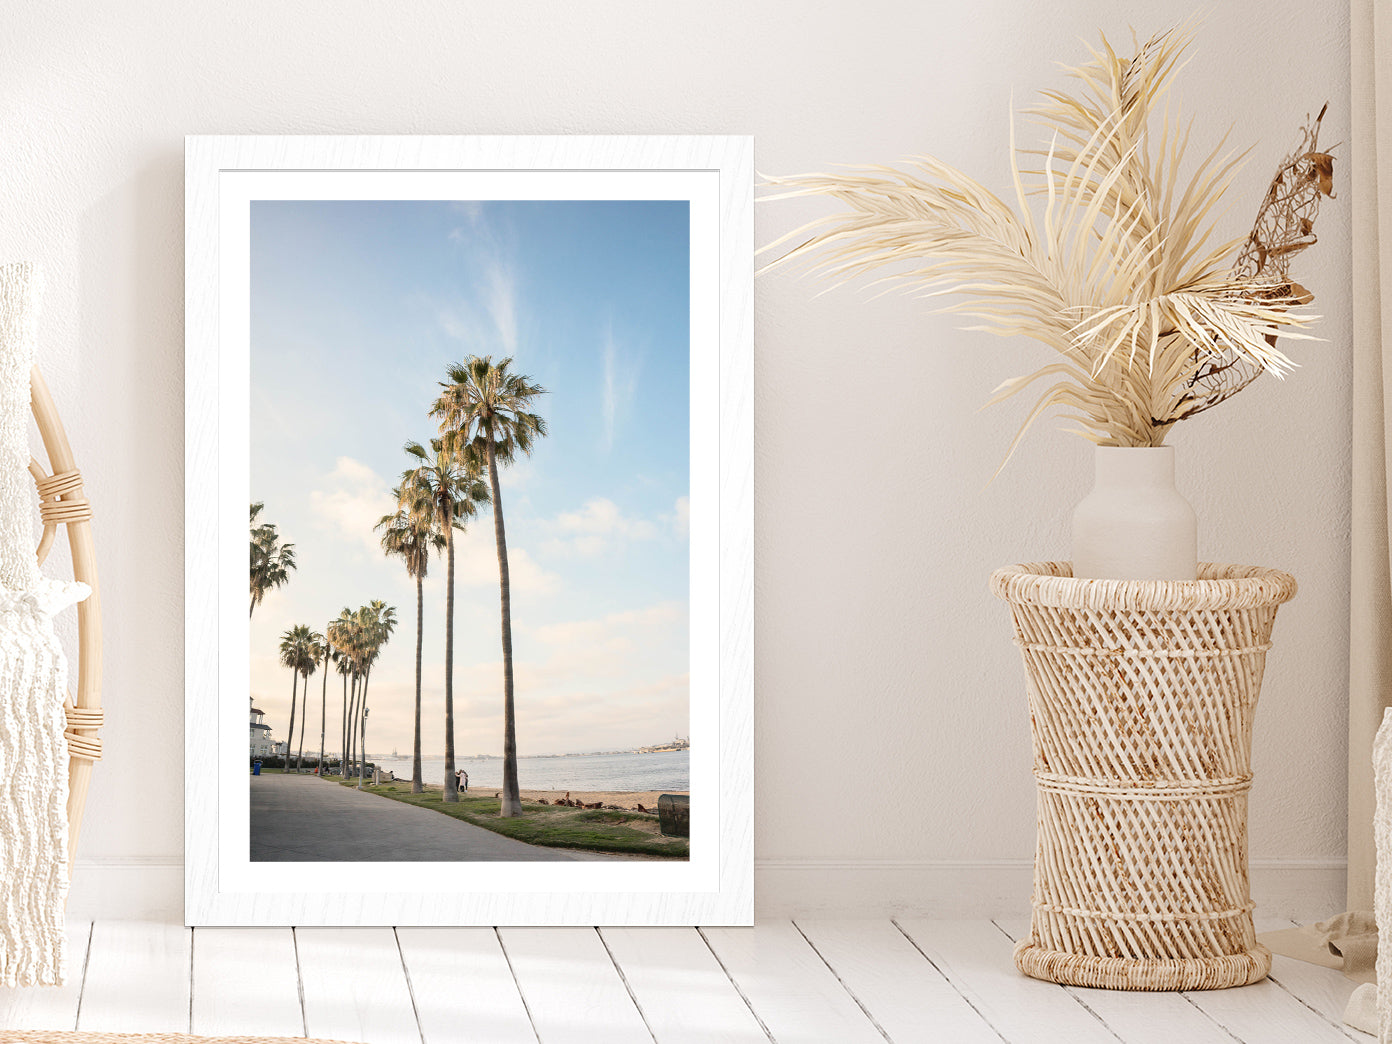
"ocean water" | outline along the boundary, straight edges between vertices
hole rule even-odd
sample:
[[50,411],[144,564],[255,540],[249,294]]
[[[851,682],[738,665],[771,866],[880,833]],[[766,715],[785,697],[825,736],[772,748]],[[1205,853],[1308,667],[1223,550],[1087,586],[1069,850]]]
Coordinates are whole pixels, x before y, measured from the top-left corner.
[[[619,791],[689,791],[689,749],[644,754],[634,753],[559,756],[555,757],[519,757],[518,762],[519,787],[524,790]],[[471,790],[496,789],[502,787],[502,758],[463,757],[456,760],[456,767],[465,769],[469,776]],[[440,785],[443,781],[444,761],[442,755],[423,757],[423,782]],[[412,772],[411,757],[379,757],[375,762],[394,772],[397,778],[410,780]]]

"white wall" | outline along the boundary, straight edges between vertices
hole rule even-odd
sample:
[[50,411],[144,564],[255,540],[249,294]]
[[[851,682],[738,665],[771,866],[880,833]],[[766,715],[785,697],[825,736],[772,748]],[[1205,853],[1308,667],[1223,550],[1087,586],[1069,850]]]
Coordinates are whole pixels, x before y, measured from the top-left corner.
[[[1192,0],[805,3],[447,2],[36,3],[8,7],[6,60],[0,63],[0,258],[37,258],[49,272],[41,355],[96,503],[107,632],[107,757],[97,770],[79,855],[75,908],[131,914],[161,886],[177,890],[182,818],[182,136],[187,133],[754,133],[761,171],[787,173],[929,152],[1004,185],[1008,109],[1061,79],[1054,61],[1080,61],[1099,27],[1124,41],[1129,23],[1144,35],[1190,15]],[[1034,821],[1022,673],[1004,609],[985,590],[990,570],[1013,561],[1066,556],[1066,518],[1089,484],[1089,449],[1045,421],[994,484],[986,485],[1021,417],[1023,403],[977,412],[997,382],[1041,364],[1043,348],[966,334],[916,301],[845,290],[815,298],[819,286],[779,274],[760,280],[757,323],[757,841],[761,912],[831,905],[957,911],[1020,909],[1026,898]],[[1268,380],[1176,433],[1184,489],[1199,509],[1203,556],[1287,568],[1301,581],[1300,597],[1281,611],[1259,720],[1251,824],[1257,890],[1268,909],[1320,913],[1342,903],[1349,446],[1348,149],[1337,149],[1340,198],[1324,204],[1320,246],[1301,261],[1300,276],[1317,294],[1327,342],[1295,351],[1308,365],[1283,384]],[[1341,9],[1277,0],[1214,5],[1178,90],[1206,145],[1232,123],[1237,143],[1261,143],[1238,185],[1226,231],[1244,233],[1267,181],[1307,112],[1330,100],[1324,142],[1348,141],[1347,23]],[[759,214],[762,243],[814,212],[813,205],[769,204]]]

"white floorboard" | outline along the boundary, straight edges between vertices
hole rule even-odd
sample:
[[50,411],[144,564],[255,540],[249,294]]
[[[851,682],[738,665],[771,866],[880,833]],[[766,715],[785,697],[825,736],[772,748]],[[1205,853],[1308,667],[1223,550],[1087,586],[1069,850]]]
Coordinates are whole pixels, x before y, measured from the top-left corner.
[[839,1044],[882,1043],[885,1038],[790,921],[770,921],[751,928],[712,928],[701,931],[721,963],[775,1041],[785,1044],[822,1044],[833,1040]]
[[1196,1005],[1240,1039],[1251,1044],[1346,1044],[1348,1038],[1340,1027],[1335,1026],[1269,979],[1253,985],[1235,989],[1194,992],[1188,995]]
[[209,1036],[304,1036],[304,1017],[299,992],[297,956],[293,931],[287,928],[201,928],[193,930],[191,1032]]
[[902,918],[897,922],[907,935],[1001,1036],[1014,1044],[1114,1044],[1120,1038],[1062,987],[1023,976],[1013,965],[1013,942],[993,923],[981,921],[940,921]]
[[1357,984],[1338,971],[1275,954],[1270,979],[1342,1032],[1347,1038],[1366,1043],[1371,1037],[1343,1024],[1343,1015],[1350,997]]
[[60,987],[28,988],[0,988],[0,1027],[19,1029],[72,1031],[76,1025],[87,956],[92,927],[91,922],[74,922],[66,926],[67,981]]
[[241,1036],[309,1036],[370,1044],[645,1044],[761,1044],[878,1044],[1002,1044],[1121,1042],[1125,1044],[1368,1044],[1374,1039],[1342,1025],[1342,1012],[1354,985],[1336,971],[1277,956],[1270,980],[1242,989],[1186,993],[1132,993],[1071,988],[1029,979],[1014,969],[1012,936],[1027,930],[1024,921],[813,920],[764,922],[754,929],[614,928],[190,929],[157,923],[75,922],[69,927],[70,977],[64,988],[0,990],[0,1029],[44,1029]]
[[597,932],[593,929],[539,928],[501,928],[498,933],[539,1038],[545,1044],[589,1044],[602,1040],[605,1044],[650,1043],[654,1040]]
[[1000,1044],[1002,1038],[898,928],[889,920],[799,920],[795,924],[842,983],[872,1017],[887,1038],[899,1044],[937,1044],[946,1040],[959,1044]]
[[77,1029],[84,1031],[145,1033],[188,1033],[190,1012],[191,932],[183,926],[145,922],[98,922],[93,925]]
[[482,1044],[536,1044],[537,1037],[494,928],[401,928],[397,929],[398,941],[414,998],[423,1044],[453,1044],[457,1042],[478,1042]]
[[665,1044],[706,1044],[711,1041],[733,1044],[766,1044],[769,1038],[699,933],[686,928],[601,928],[601,937],[622,974],[655,1039]]
[[[1173,1044],[1177,1040],[1189,1044],[1232,1044],[1233,1036],[1195,1004],[1188,994],[1173,992],[1141,992],[1065,987],[1066,991],[1080,1004],[1100,1018],[1110,1031],[1128,1044]],[[1029,932],[1029,919],[1005,919],[994,922],[1015,943]]]
[[376,1044],[420,1044],[421,1039],[410,991],[394,931],[390,928],[295,929],[306,1029],[309,1037]]

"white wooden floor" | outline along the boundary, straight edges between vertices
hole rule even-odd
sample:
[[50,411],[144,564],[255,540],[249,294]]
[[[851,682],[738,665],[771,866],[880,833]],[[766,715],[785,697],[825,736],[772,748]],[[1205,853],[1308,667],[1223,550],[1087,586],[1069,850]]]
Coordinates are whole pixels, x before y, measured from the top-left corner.
[[[734,1041],[833,1044],[864,1042],[1106,1042],[1302,1044],[1373,1039],[1341,1025],[1342,1011],[1353,986],[1338,973],[1278,956],[1271,980],[1244,989],[1184,994],[1134,994],[1057,987],[1020,976],[1011,962],[1012,941],[1024,922],[896,920],[766,922],[753,929],[196,929],[152,923],[102,922],[70,925],[73,975],[62,990],[0,990],[0,1028],[319,1037],[376,1044],[451,1044],[455,1042],[695,1042]],[[1267,922],[1260,930],[1291,926],[1289,922]]]

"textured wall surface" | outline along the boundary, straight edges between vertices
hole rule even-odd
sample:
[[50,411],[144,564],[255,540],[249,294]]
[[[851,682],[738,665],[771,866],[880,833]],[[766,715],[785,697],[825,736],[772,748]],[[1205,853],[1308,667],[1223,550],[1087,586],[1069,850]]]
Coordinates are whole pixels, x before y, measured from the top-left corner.
[[[0,257],[39,260],[49,276],[39,351],[96,503],[107,639],[107,757],[96,774],[79,855],[85,864],[126,870],[131,881],[182,859],[182,137],[191,133],[754,133],[761,171],[788,173],[931,152],[1005,189],[1009,113],[1040,88],[1064,83],[1055,61],[1080,62],[1101,28],[1122,43],[1189,16],[1189,0],[938,3],[874,0],[864,4],[565,2],[478,3],[257,0],[233,4],[29,2],[8,6],[6,60],[0,64]],[[988,889],[973,868],[1022,867],[1031,857],[1034,818],[1022,668],[985,579],[997,564],[1067,555],[1067,516],[1090,482],[1090,449],[1045,420],[990,485],[1025,403],[977,411],[999,381],[1043,364],[1044,348],[966,333],[919,301],[852,288],[817,296],[818,285],[776,272],[759,281],[757,327],[757,837],[762,907],[796,893],[848,900],[872,878],[929,906],[954,901],[923,889]],[[1325,204],[1318,245],[1297,273],[1316,292],[1325,341],[1292,349],[1304,366],[1283,383],[1267,379],[1176,433],[1181,484],[1201,517],[1200,556],[1287,568],[1302,587],[1280,614],[1258,724],[1251,820],[1254,861],[1336,872],[1344,847],[1349,358],[1348,207],[1344,197]],[[1324,142],[1348,141],[1347,25],[1294,0],[1214,6],[1175,97],[1195,117],[1195,158],[1232,126],[1235,144],[1259,143],[1236,186],[1223,231],[1243,235],[1269,177],[1307,114],[1329,99]],[[757,237],[763,243],[821,211],[814,203],[762,206]]]

